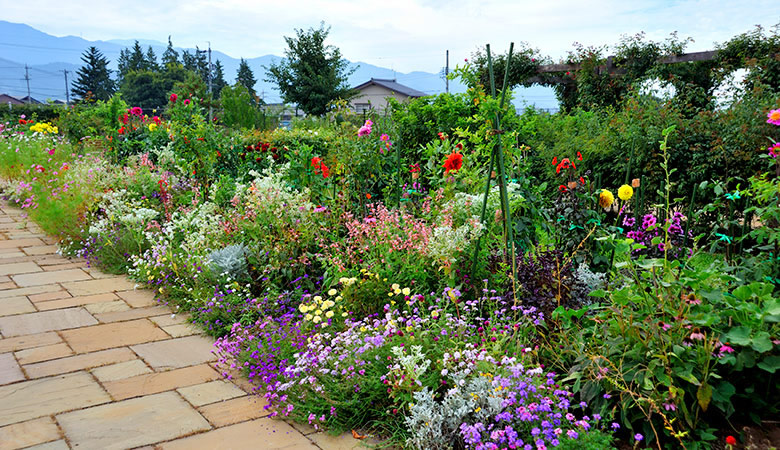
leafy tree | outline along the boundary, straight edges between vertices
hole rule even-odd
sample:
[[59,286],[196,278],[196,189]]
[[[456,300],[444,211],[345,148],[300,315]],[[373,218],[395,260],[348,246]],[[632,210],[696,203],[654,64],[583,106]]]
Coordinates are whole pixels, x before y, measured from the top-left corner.
[[111,71],[108,67],[108,61],[96,47],[93,46],[85,51],[81,58],[84,64],[77,72],[77,78],[74,83],[71,91],[74,96],[81,99],[89,98],[93,100],[108,100],[115,91],[115,86],[111,76]]
[[264,121],[264,113],[259,107],[255,105],[255,99],[244,85],[238,82],[231,86],[226,86],[221,90],[220,102],[222,106],[222,123],[227,126],[239,128],[258,128],[263,127]]
[[339,48],[323,44],[330,31],[322,22],[319,29],[311,28],[307,31],[296,29],[297,37],[285,37],[288,48],[285,52],[286,59],[267,68],[267,81],[277,84],[284,100],[296,104],[307,114],[320,115],[326,113],[328,103],[337,99],[348,99],[356,94],[347,84],[348,77],[355,69],[349,70],[347,61],[342,59]]
[[254,89],[256,82],[253,72],[246,61],[242,58],[241,58],[239,67],[237,73],[237,77],[236,82],[240,84],[245,87],[253,99],[257,98],[256,92]]
[[168,41],[168,45],[165,51],[162,56],[162,63],[163,67],[167,69],[171,65],[180,64],[178,52],[173,47],[170,35],[169,34]]
[[121,91],[123,99],[133,106],[141,106],[145,109],[163,108],[168,102],[168,95],[174,88],[175,84],[184,81],[187,77],[188,72],[179,64],[169,66],[167,71],[159,71],[141,70],[129,72],[125,77],[122,84]]
[[205,53],[200,51],[197,45],[194,53],[190,53],[189,51],[185,50],[182,55],[183,63],[184,68],[200,75],[205,83],[208,79],[208,62]]
[[222,89],[227,86],[227,82],[224,78],[224,69],[220,61],[218,59],[214,65],[214,69],[212,75],[212,88],[214,97],[219,97]]

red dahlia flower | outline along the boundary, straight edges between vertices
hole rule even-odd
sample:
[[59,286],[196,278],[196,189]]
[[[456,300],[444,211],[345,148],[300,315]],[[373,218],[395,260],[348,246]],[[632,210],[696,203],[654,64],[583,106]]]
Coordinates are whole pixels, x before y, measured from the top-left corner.
[[445,174],[447,174],[451,171],[456,171],[462,168],[463,155],[461,153],[455,152],[449,155],[448,155],[447,159],[443,165],[445,169]]

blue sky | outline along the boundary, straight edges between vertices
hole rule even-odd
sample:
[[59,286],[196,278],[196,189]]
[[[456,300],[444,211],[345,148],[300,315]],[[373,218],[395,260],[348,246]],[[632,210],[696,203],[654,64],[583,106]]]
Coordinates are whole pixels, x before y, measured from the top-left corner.
[[72,35],[91,40],[127,39],[150,39],[165,42],[170,33],[176,46],[204,48],[209,40],[213,47],[235,57],[254,57],[269,54],[281,55],[285,48],[283,36],[293,35],[295,28],[317,27],[322,20],[331,26],[330,43],[340,48],[344,57],[406,72],[420,70],[435,72],[444,66],[444,52],[449,48],[452,67],[489,42],[496,51],[505,51],[510,41],[525,42],[555,59],[564,57],[574,42],[597,46],[615,44],[622,34],[646,33],[648,39],[663,41],[675,30],[682,37],[694,38],[687,50],[694,51],[712,49],[714,42],[723,42],[758,25],[770,28],[780,22],[780,3],[774,0],[726,1],[722,0],[632,1],[619,0],[571,1],[433,0],[362,0],[318,1],[314,0],[260,1],[234,0],[181,0],[110,2],[103,0],[40,0],[33,3],[15,0],[0,0],[3,20],[26,23],[44,32],[58,36]]

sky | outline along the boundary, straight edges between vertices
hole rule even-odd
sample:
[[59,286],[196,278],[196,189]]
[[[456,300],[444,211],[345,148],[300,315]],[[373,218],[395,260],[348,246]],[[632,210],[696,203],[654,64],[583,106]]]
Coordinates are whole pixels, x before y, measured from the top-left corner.
[[694,38],[687,51],[711,50],[715,42],[721,43],[758,25],[771,28],[780,22],[780,3],[776,0],[670,0],[636,1],[626,0],[535,1],[521,0],[360,0],[317,1],[313,0],[258,1],[240,0],[133,0],[129,2],[98,0],[34,0],[23,2],[16,0],[0,0],[0,16],[3,20],[24,23],[54,36],[74,35],[90,40],[147,39],[166,42],[169,34],[176,46],[205,48],[207,44],[231,56],[249,58],[272,54],[282,56],[286,47],[284,36],[295,36],[295,29],[317,28],[322,22],[331,27],[328,43],[339,48],[346,59],[390,68],[405,73],[417,70],[436,72],[445,66],[445,51],[450,50],[450,68],[461,62],[489,42],[495,53],[504,53],[512,40],[518,45],[523,42],[556,60],[564,57],[575,42],[596,46],[616,44],[623,34],[632,35],[643,31],[651,41],[664,41],[676,30],[681,38]]

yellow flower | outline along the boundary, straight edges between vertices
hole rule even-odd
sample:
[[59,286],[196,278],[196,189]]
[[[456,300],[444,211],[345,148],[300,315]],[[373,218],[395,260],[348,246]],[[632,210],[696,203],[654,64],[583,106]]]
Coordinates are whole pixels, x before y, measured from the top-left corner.
[[315,315],[319,316],[320,315],[322,314],[322,310],[318,309],[315,311]]
[[305,319],[307,321],[308,321],[312,320],[313,316],[310,314],[306,314]]
[[335,289],[331,289],[328,291],[328,295],[333,296],[337,294],[337,290]]
[[608,208],[613,204],[614,200],[614,196],[609,190],[603,189],[602,190],[599,195],[599,201],[598,199],[599,205],[603,208]]
[[302,304],[300,304],[298,309],[301,313],[305,313],[307,310],[307,309],[306,305]]
[[315,296],[314,299],[317,303],[321,303],[322,301],[322,297],[320,296]]
[[148,126],[149,131],[152,132],[156,130],[157,126],[157,124],[155,123],[150,123]]
[[312,320],[314,323],[318,323],[322,321],[322,318],[319,316],[315,316]]
[[325,315],[328,318],[330,318],[334,316],[334,312],[332,311],[327,311]]
[[391,287],[393,291],[397,291],[400,290],[400,285],[396,283],[395,283],[391,285]]
[[618,191],[618,196],[621,200],[626,201],[627,201],[632,198],[634,192],[632,187],[624,184],[624,185],[619,188]]
[[410,289],[411,288],[405,287],[407,288],[403,288],[402,292],[404,296],[409,296],[411,292]]

